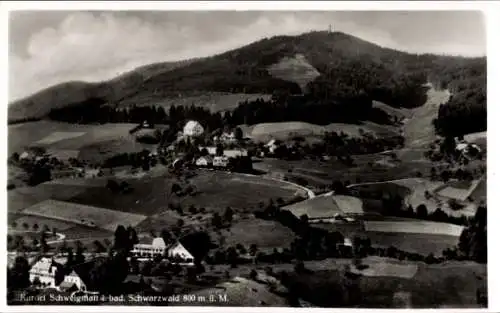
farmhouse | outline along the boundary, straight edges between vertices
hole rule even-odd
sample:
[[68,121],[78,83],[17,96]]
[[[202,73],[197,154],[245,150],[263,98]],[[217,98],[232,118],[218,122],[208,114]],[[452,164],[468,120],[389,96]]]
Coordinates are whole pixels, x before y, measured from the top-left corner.
[[213,166],[216,167],[224,167],[224,168],[228,166],[229,162],[229,161],[228,157],[224,156],[215,156],[213,160]]
[[131,252],[132,255],[139,258],[145,258],[150,259],[156,257],[163,257],[165,256],[174,262],[179,263],[190,265],[194,262],[194,258],[192,254],[178,241],[174,243],[169,246],[166,245],[164,240],[160,237],[156,237],[158,238],[154,238],[151,244],[135,244],[133,249]]
[[171,260],[176,263],[181,263],[187,265],[192,265],[194,261],[194,258],[192,254],[178,241],[169,247],[167,251],[167,257]]
[[213,161],[211,157],[209,156],[203,156],[199,158],[195,161],[196,166],[204,167],[208,167],[212,165]]
[[95,290],[91,280],[90,273],[95,264],[98,259],[103,259],[99,257],[92,260],[78,264],[74,266],[70,269],[70,273],[66,275],[61,283],[58,287],[60,291],[86,291]]
[[235,132],[225,132],[220,136],[220,140],[224,142],[225,143],[232,143],[236,142],[236,137],[234,133]]
[[43,257],[37,262],[33,265],[29,272],[29,279],[32,284],[37,278],[43,286],[55,288],[58,283],[56,276],[57,272],[61,265],[57,263],[51,258],[47,258]]
[[195,137],[199,136],[203,134],[204,130],[200,123],[196,121],[188,121],[184,127],[183,132],[183,134],[184,136]]

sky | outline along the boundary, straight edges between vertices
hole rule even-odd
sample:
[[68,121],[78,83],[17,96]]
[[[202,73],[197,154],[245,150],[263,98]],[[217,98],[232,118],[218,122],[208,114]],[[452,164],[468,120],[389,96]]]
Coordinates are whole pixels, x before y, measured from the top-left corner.
[[383,46],[410,52],[478,56],[486,55],[486,30],[482,13],[470,11],[369,11],[264,12],[254,11],[190,11],[14,11],[9,13],[9,101],[21,98],[58,83],[74,80],[95,81],[106,80],[145,64],[207,56],[233,49],[263,38],[278,35],[293,35],[315,30],[327,30],[330,23],[335,31],[342,31]]

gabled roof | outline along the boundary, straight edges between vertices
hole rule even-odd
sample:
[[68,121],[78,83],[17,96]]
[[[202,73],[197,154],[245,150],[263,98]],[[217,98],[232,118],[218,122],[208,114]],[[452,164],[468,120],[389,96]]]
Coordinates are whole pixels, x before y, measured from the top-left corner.
[[34,270],[39,271],[46,272],[50,272],[50,269],[54,266],[58,268],[61,266],[61,265],[57,263],[51,258],[47,258],[43,257],[31,267],[30,271]]

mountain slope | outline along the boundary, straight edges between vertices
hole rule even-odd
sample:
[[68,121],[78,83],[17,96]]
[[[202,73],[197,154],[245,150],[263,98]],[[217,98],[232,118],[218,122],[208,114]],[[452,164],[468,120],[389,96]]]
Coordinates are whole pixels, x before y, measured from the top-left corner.
[[[106,103],[118,106],[140,105],[157,105],[195,93],[200,94],[214,92],[223,93],[268,94],[299,94],[305,91],[311,95],[311,103],[318,99],[328,99],[355,104],[360,96],[383,102],[393,107],[417,107],[425,102],[425,90],[420,86],[430,78],[443,85],[452,84],[472,72],[463,70],[473,67],[472,75],[485,76],[486,59],[482,58],[471,59],[430,55],[414,55],[382,47],[344,33],[313,32],[295,36],[278,36],[261,40],[240,48],[214,56],[181,63],[161,63],[139,68],[109,81],[95,84],[75,82],[55,86],[9,105],[9,121],[32,117],[44,117],[52,109],[78,104],[90,99],[98,99],[100,103]],[[303,74],[297,78],[296,62],[289,62],[299,56]],[[478,84],[460,88],[476,88]],[[278,74],[274,71],[277,67],[281,70]]]

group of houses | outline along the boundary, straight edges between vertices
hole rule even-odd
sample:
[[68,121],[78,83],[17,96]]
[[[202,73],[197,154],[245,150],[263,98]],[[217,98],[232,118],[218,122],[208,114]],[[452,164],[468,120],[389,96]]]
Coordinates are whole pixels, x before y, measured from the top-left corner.
[[231,158],[243,157],[248,156],[247,150],[243,149],[225,149],[218,155],[216,147],[199,147],[200,152],[206,151],[204,155],[195,160],[195,165],[201,167],[211,167],[224,168],[228,167]]
[[[90,260],[76,265],[71,268],[68,274],[62,274],[64,270],[63,265],[55,261],[53,257],[42,257],[34,263],[29,272],[29,279],[32,284],[37,285],[42,288],[53,288],[62,291],[88,291],[92,289],[90,278],[90,272],[95,260]],[[131,257],[135,257],[139,261],[143,261],[152,260],[159,257],[165,258],[171,263],[178,264],[182,266],[194,266],[194,256],[179,240],[167,245],[161,236],[153,239],[150,244],[139,243],[135,244],[130,252]]]

